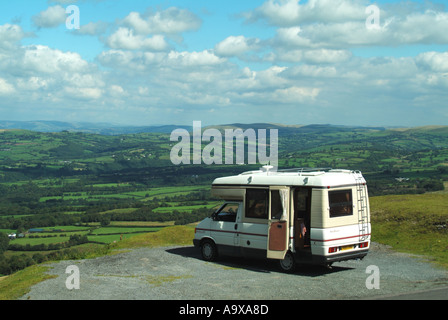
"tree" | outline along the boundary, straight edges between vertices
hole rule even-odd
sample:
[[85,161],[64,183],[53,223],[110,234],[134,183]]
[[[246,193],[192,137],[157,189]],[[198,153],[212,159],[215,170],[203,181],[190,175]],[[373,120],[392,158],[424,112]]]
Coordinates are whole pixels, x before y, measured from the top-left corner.
[[110,218],[106,216],[102,216],[104,217],[101,217],[101,219],[100,223],[102,227],[104,227],[110,225]]
[[8,248],[9,244],[9,239],[8,235],[4,233],[0,233],[0,255],[4,253]]

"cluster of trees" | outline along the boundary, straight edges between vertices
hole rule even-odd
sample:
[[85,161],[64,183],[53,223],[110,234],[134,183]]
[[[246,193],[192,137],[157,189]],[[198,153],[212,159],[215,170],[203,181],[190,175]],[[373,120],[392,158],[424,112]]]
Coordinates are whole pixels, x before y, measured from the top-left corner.
[[[54,249],[51,249],[52,245],[44,246],[39,245],[33,246],[28,246],[30,245],[23,246],[15,244],[10,244],[8,236],[4,233],[0,233],[0,275],[8,275],[23,269],[29,266],[47,261],[53,261],[69,259],[80,259],[85,258],[88,253],[77,248],[69,248],[77,245],[88,242],[87,235],[71,235],[69,241],[59,244],[57,246],[53,245]],[[8,250],[28,251],[39,250],[39,251],[54,250],[46,254],[41,252],[37,252],[32,255],[26,254],[16,254],[6,257],[3,253]]]
[[28,244],[24,245],[14,243],[9,245],[8,249],[12,251],[50,251],[63,249],[82,244],[89,242],[87,235],[81,235],[75,234],[71,235],[68,241],[60,243],[53,243],[47,244],[43,243],[35,245]]
[[9,275],[35,264],[39,264],[48,261],[71,260],[83,259],[87,257],[89,253],[88,251],[83,251],[77,248],[69,248],[57,251],[53,251],[49,253],[45,254],[38,252],[31,255],[24,254],[14,255],[7,257],[0,253],[0,275]]
[[103,225],[107,225],[112,221],[144,221],[167,222],[174,221],[176,225],[183,225],[195,222],[200,221],[206,217],[211,215],[210,209],[206,208],[207,207],[192,210],[191,212],[181,212],[175,209],[173,211],[160,213],[158,212],[154,212],[150,206],[144,206],[130,213],[117,212],[104,214],[95,213],[85,214],[80,217],[82,223],[98,222]]

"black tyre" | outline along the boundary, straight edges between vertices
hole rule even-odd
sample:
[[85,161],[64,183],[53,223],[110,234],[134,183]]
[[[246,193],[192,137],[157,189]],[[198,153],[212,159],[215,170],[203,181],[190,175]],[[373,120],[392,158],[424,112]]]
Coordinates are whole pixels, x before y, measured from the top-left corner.
[[296,263],[293,255],[289,250],[286,254],[284,259],[283,260],[279,260],[279,265],[282,271],[288,273],[293,273],[296,267]]
[[201,244],[201,250],[202,258],[206,261],[214,261],[216,260],[218,256],[218,252],[216,246],[214,242],[210,240],[204,240]]

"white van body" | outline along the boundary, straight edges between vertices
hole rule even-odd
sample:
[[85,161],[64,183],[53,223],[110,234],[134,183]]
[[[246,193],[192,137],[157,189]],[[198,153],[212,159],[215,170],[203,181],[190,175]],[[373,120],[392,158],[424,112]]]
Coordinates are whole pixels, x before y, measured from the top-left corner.
[[283,270],[292,271],[297,263],[310,263],[330,266],[333,262],[354,259],[361,259],[367,255],[370,247],[371,229],[368,193],[365,179],[359,171],[320,169],[306,170],[302,169],[275,171],[268,165],[257,171],[246,172],[236,176],[219,178],[214,181],[212,187],[212,195],[224,200],[223,205],[210,217],[205,219],[197,225],[193,242],[195,246],[200,247],[204,259],[211,261],[219,255],[230,255],[267,258],[279,260]]

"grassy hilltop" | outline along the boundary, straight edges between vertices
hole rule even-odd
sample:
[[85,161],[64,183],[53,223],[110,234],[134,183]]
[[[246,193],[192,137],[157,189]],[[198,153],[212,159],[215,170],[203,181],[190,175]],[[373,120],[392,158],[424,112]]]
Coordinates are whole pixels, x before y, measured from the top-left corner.
[[448,232],[447,228],[448,220],[448,193],[429,193],[420,195],[391,195],[375,197],[370,199],[371,211],[373,241],[385,244],[390,246],[395,250],[419,255],[448,269]]

